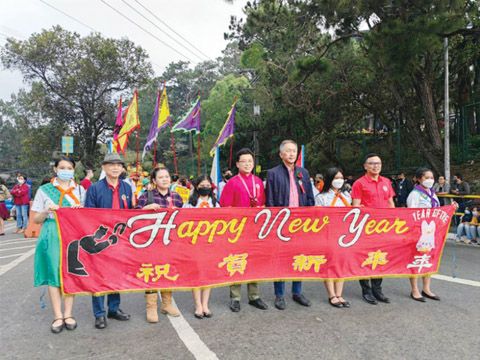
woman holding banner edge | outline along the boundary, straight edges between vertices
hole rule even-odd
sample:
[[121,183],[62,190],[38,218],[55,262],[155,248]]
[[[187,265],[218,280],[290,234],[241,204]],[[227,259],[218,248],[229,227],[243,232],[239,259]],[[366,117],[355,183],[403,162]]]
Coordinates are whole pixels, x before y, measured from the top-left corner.
[[[347,207],[351,206],[352,199],[349,193],[345,191],[341,191],[345,182],[343,172],[340,168],[333,167],[326,170],[324,182],[324,186],[321,193],[317,194],[315,198],[315,206]],[[325,280],[324,284],[327,291],[329,304],[338,308],[349,308],[351,304],[342,297],[344,281],[342,280]]]
[[[407,207],[412,208],[432,208],[440,206],[440,202],[433,188],[435,182],[433,173],[430,169],[424,168],[417,169],[415,174],[416,184],[407,199]],[[440,297],[433,293],[430,288],[431,282],[431,277],[428,275],[423,277],[423,289],[421,293],[418,288],[418,281],[416,277],[410,278],[411,290],[410,296],[413,300],[421,302],[426,302],[426,298],[438,301],[440,301]],[[455,201],[453,204],[456,205]]]
[[57,176],[49,183],[42,185],[35,195],[32,206],[33,216],[33,221],[38,224],[43,224],[40,233],[36,246],[34,262],[34,287],[47,285],[50,299],[55,318],[51,325],[51,332],[60,333],[64,327],[68,330],[74,330],[78,325],[72,314],[74,295],[64,295],[64,310],[62,314],[62,297],[60,287],[60,242],[57,230],[57,223],[52,212],[62,207],[80,208],[84,204],[86,192],[81,186],[75,183],[74,176],[75,162],[71,158],[63,156],[54,164],[54,170]]

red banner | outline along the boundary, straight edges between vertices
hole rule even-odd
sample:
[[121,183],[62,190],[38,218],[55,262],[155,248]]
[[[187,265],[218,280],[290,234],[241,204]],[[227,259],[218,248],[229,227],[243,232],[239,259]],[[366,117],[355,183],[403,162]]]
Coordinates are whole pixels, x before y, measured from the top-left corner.
[[433,209],[383,209],[326,207],[272,208],[167,209],[160,211],[94,209],[61,209],[56,211],[61,241],[61,268],[62,288],[65,293],[101,293],[155,289],[185,289],[197,287],[216,286],[242,282],[305,279],[356,279],[374,277],[416,276],[437,273],[454,206],[447,206]]

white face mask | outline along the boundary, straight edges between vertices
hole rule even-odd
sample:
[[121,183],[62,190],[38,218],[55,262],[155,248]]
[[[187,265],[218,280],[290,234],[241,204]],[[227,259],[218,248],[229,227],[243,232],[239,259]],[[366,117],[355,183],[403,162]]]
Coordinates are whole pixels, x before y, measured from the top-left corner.
[[343,187],[344,183],[344,179],[334,179],[332,182],[332,186],[336,189],[341,189]]
[[434,179],[427,179],[423,181],[422,184],[424,187],[429,188],[429,189],[433,187],[434,183]]

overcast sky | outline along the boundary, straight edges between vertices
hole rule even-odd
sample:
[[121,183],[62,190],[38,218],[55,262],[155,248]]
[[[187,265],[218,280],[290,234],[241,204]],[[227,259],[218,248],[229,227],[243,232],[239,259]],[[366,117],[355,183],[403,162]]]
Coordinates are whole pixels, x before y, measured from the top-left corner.
[[[0,16],[0,46],[4,45],[7,36],[25,40],[33,33],[59,25],[66,29],[86,35],[94,29],[107,37],[121,38],[127,37],[148,52],[155,72],[158,76],[170,62],[190,59],[194,64],[208,58],[213,59],[219,56],[226,45],[223,34],[227,31],[231,14],[241,17],[246,0],[236,0],[232,3],[222,0],[130,0],[126,1],[118,0],[2,0],[2,8]],[[0,99],[10,100],[10,95],[25,86],[20,73],[5,70],[0,66]],[[154,35],[157,39],[142,30],[109,7],[104,2],[119,11]],[[154,23],[154,25],[133,10],[126,4],[130,5]],[[78,22],[47,5],[48,4],[75,18]],[[182,39],[164,25],[162,21],[188,41]],[[161,29],[181,43],[176,43],[159,29]],[[161,42],[166,43],[177,51],[173,50]],[[194,49],[188,42],[192,44],[199,50]],[[148,9],[151,13],[144,9],[141,5]]]

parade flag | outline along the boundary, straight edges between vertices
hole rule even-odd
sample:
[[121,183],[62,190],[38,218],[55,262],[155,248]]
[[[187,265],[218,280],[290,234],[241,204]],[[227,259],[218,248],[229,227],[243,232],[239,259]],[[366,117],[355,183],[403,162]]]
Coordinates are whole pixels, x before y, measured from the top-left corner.
[[62,292],[68,294],[101,294],[119,292],[171,289],[180,290],[254,282],[314,280],[347,280],[392,277],[422,277],[437,273],[451,220],[456,208],[450,205],[436,208],[419,208],[318,207],[214,208],[205,210],[182,208],[166,208],[155,210],[101,209],[83,208],[77,209],[61,208],[55,212],[60,240],[60,277]]
[[113,150],[114,152],[118,152],[118,136],[122,127],[124,123],[124,120],[122,114],[123,109],[122,108],[122,99],[120,96],[117,113],[116,121],[114,126],[113,135]]
[[301,145],[300,151],[297,158],[296,165],[298,167],[304,167],[305,155],[305,145]]
[[118,135],[117,142],[117,153],[119,149],[124,155],[126,150],[130,134],[137,129],[140,128],[140,124],[138,110],[138,94],[136,89],[134,95],[126,111],[124,118],[124,123]]
[[212,165],[210,177],[212,181],[215,185],[217,190],[217,197],[219,200],[221,195],[219,185],[221,181],[220,159],[220,149],[216,146]]
[[158,129],[157,131],[161,130],[165,127],[169,125],[171,121],[167,94],[166,90],[166,86],[164,86],[161,98],[161,101],[160,112],[158,116],[158,126],[157,124]]
[[228,139],[234,135],[235,126],[236,104],[236,100],[232,105],[231,109],[228,114],[227,119],[223,127],[220,132],[218,137],[213,147],[210,152],[210,156],[214,157],[215,149],[216,147],[223,146],[228,140]]
[[197,134],[200,133],[201,115],[201,108],[200,97],[191,107],[184,119],[174,125],[171,131],[180,131],[189,132],[193,131]]
[[150,151],[152,147],[152,145],[156,140],[158,135],[159,129],[158,130],[159,116],[159,106],[161,99],[160,91],[158,91],[156,103],[154,112],[152,118],[152,122],[150,128],[144,148],[142,156],[142,162],[144,158],[146,153],[146,152]]

